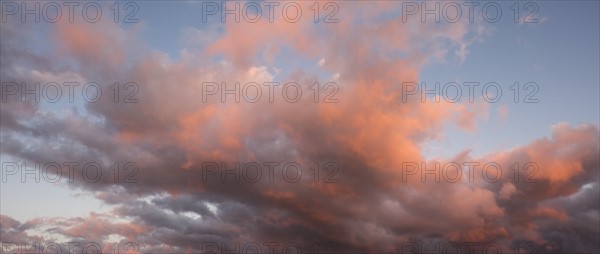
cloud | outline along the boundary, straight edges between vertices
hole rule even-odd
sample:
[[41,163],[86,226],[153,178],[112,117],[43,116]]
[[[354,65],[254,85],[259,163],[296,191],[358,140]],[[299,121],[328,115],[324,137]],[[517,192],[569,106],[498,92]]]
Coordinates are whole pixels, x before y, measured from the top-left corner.
[[[497,242],[507,249],[516,241],[531,240],[541,244],[554,243],[577,252],[589,252],[599,240],[585,236],[599,232],[590,225],[597,221],[597,200],[599,156],[598,127],[587,125],[572,127],[566,124],[554,125],[551,138],[542,138],[509,151],[499,151],[481,158],[473,158],[467,153],[456,155],[455,161],[498,162],[505,170],[518,161],[521,166],[533,161],[538,165],[537,183],[515,182],[508,169],[497,183],[486,182],[479,175],[473,184],[464,179],[456,183],[423,183],[419,177],[403,181],[402,166],[404,162],[423,162],[422,144],[437,137],[447,123],[472,131],[476,129],[476,120],[487,115],[488,105],[473,104],[421,102],[419,96],[402,103],[399,81],[417,81],[423,64],[444,59],[449,49],[458,45],[464,57],[470,28],[461,23],[444,27],[418,23],[414,28],[401,23],[399,17],[382,20],[378,14],[386,6],[374,6],[372,10],[353,9],[350,2],[349,12],[361,16],[361,23],[344,15],[336,25],[318,27],[307,21],[294,24],[285,22],[227,23],[223,35],[204,48],[184,52],[181,61],[174,61],[163,53],[147,48],[135,32],[110,23],[87,24],[65,23],[52,27],[56,47],[66,67],[56,69],[46,62],[52,57],[28,53],[24,48],[2,44],[4,78],[30,81],[26,73],[45,73],[32,78],[50,77],[57,79],[77,78],[99,81],[107,92],[114,81],[131,81],[139,85],[138,103],[128,104],[116,103],[108,96],[95,103],[84,104],[84,111],[59,114],[36,105],[12,101],[2,107],[2,153],[31,161],[102,161],[107,168],[113,162],[134,162],[139,166],[138,183],[115,182],[109,173],[94,183],[87,182],[79,172],[72,187],[92,192],[99,199],[116,207],[110,214],[92,214],[84,218],[49,218],[23,223],[2,215],[2,240],[20,239],[45,240],[31,235],[35,228],[55,225],[44,234],[80,240],[109,242],[112,233],[139,244],[144,252],[182,252],[202,250],[207,242],[223,242],[231,247],[238,243],[262,242],[296,243],[308,250],[316,241],[336,243],[339,251],[345,253],[376,253],[396,251],[399,243],[411,241]],[[307,91],[310,84],[328,82],[299,68],[276,80],[271,67],[262,61],[265,54],[283,54],[283,47],[293,56],[307,58],[339,76],[339,103],[315,103],[309,93],[296,103],[286,102],[280,97],[273,102],[263,99],[256,103],[221,103],[216,96],[203,103],[203,83],[296,82]],[[206,177],[206,163],[224,163],[230,171],[237,162],[282,163],[295,162],[302,167],[300,181],[293,183],[282,179],[280,166],[275,181],[230,181],[236,176]],[[314,162],[323,167],[327,162],[334,162],[335,168],[319,168],[321,175],[314,181]],[[27,38],[10,27],[6,30],[17,43]],[[529,171],[518,171],[520,179],[530,178]],[[5,51],[8,56],[24,60],[4,62]],[[324,183],[324,177],[334,178],[336,183]],[[112,222],[109,218],[121,218],[124,222]]]

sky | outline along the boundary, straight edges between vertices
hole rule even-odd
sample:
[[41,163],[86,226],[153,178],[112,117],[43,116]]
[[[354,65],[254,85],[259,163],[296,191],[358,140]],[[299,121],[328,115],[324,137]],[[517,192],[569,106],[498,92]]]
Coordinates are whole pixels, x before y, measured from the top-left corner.
[[2,253],[397,253],[597,253],[600,249],[600,1],[165,1],[89,1],[83,2],[1,1],[0,46],[0,165],[0,240]]

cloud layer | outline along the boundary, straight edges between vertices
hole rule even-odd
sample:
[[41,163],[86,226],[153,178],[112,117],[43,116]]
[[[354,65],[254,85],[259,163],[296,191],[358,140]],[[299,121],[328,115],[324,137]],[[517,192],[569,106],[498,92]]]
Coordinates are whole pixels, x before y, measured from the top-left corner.
[[[96,182],[85,181],[79,172],[70,186],[90,192],[115,208],[108,214],[91,213],[87,218],[41,218],[20,223],[6,214],[1,217],[0,231],[4,242],[47,242],[55,236],[77,242],[136,242],[142,252],[202,252],[208,242],[223,243],[231,249],[239,244],[277,242],[279,250],[293,242],[309,253],[317,242],[326,250],[332,242],[339,253],[390,253],[406,247],[402,243],[496,243],[507,251],[528,240],[543,248],[538,253],[560,253],[559,247],[572,253],[589,253],[598,249],[600,149],[598,127],[589,125],[571,126],[563,122],[553,126],[551,135],[512,149],[474,158],[469,151],[439,161],[446,163],[455,162],[498,163],[504,173],[492,182],[476,170],[471,181],[465,173],[458,182],[432,181],[435,175],[406,175],[406,162],[435,164],[421,153],[424,143],[437,138],[449,123],[467,132],[476,130],[476,120],[488,112],[484,104],[422,102],[418,96],[402,103],[400,82],[418,80],[421,68],[428,62],[445,60],[454,49],[464,58],[464,48],[483,37],[481,28],[465,22],[444,25],[423,23],[406,26],[399,17],[388,17],[386,3],[363,11],[351,4],[340,3],[347,11],[336,24],[315,24],[309,19],[294,24],[282,20],[223,24],[223,33],[189,28],[189,44],[200,40],[193,36],[215,38],[202,47],[182,49],[177,60],[144,44],[137,25],[126,28],[110,22],[88,23],[61,22],[49,27],[50,49],[41,53],[30,49],[37,30],[26,28],[26,24],[2,24],[1,66],[2,86],[7,82],[98,82],[106,92],[114,82],[136,82],[138,103],[115,103],[111,96],[104,96],[96,103],[71,104],[67,110],[56,111],[43,104],[19,101],[19,97],[9,97],[0,110],[2,153],[29,162],[102,162],[106,168],[114,162],[136,162],[136,183],[117,182],[106,173]],[[228,83],[297,82],[305,93],[300,101],[291,103],[277,96],[273,102],[263,98],[256,103],[222,103],[218,95],[203,101],[203,82]],[[266,170],[257,182],[234,180],[241,174],[208,174],[207,165],[223,163],[231,170],[238,163],[276,164],[272,182]],[[315,103],[309,87],[316,82],[322,84],[332,81],[338,83],[337,103]],[[301,167],[299,180],[290,182],[282,165],[292,161]],[[303,60],[317,64],[326,75],[319,75],[300,65]],[[285,74],[276,73],[282,57],[293,67]],[[522,168],[533,161],[538,168]],[[517,162],[521,171],[509,170]],[[282,87],[275,87],[274,94],[282,93]],[[315,182],[315,164],[320,174]]]

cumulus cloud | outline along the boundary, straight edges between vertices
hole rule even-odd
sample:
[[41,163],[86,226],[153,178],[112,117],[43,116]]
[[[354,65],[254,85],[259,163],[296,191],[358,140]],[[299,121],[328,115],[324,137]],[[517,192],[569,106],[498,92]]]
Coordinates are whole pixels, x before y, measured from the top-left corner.
[[[316,242],[334,242],[338,251],[345,253],[377,253],[398,251],[402,242],[495,242],[510,250],[518,241],[532,241],[550,246],[543,251],[552,253],[557,245],[575,252],[588,252],[597,247],[598,223],[598,197],[599,141],[598,128],[590,125],[573,126],[563,123],[552,127],[552,135],[507,151],[500,151],[478,158],[464,152],[451,161],[498,162],[505,170],[515,163],[536,162],[535,182],[513,181],[530,177],[530,171],[502,175],[496,183],[490,183],[478,175],[471,181],[464,178],[457,182],[423,182],[419,176],[404,180],[404,162],[423,162],[422,144],[437,137],[447,123],[472,131],[476,129],[476,120],[488,111],[487,104],[473,104],[421,102],[419,96],[402,103],[399,82],[417,80],[423,64],[445,58],[451,47],[458,47],[461,58],[466,57],[466,47],[474,41],[466,23],[451,24],[446,27],[422,23],[412,27],[402,23],[399,17],[382,20],[378,14],[390,3],[367,10],[355,9],[351,3],[342,3],[362,22],[345,15],[336,25],[316,26],[312,21],[290,22],[226,23],[224,32],[210,42],[202,41],[203,48],[184,52],[180,61],[174,61],[168,56],[143,44],[135,27],[125,28],[109,22],[91,24],[61,23],[51,28],[54,46],[60,57],[30,52],[24,46],[28,35],[12,25],[3,25],[2,60],[2,81],[38,82],[50,76],[54,79],[94,80],[107,90],[116,81],[131,81],[139,85],[138,103],[118,104],[108,96],[95,103],[84,104],[83,110],[60,114],[33,103],[22,103],[14,99],[2,105],[2,153],[29,161],[102,161],[107,168],[112,162],[134,161],[139,167],[136,183],[115,182],[110,175],[103,175],[99,181],[90,183],[79,173],[71,186],[93,192],[95,197],[115,207],[109,214],[93,213],[84,218],[46,218],[23,223],[3,214],[1,226],[3,241],[47,241],[56,235],[71,240],[109,243],[115,234],[121,242],[136,242],[142,252],[197,252],[205,250],[207,242],[225,243],[231,248],[237,243],[265,242],[296,243],[309,250]],[[254,103],[222,103],[217,96],[203,102],[203,83],[297,82],[306,89],[315,82],[329,82],[300,68],[282,77],[275,74],[270,64],[283,47],[296,57],[309,59],[325,70],[339,75],[338,103],[315,103],[310,95],[293,104],[280,98],[272,102],[264,99]],[[298,182],[283,181],[280,174],[272,181],[232,181],[236,176],[206,176],[206,163],[217,162],[234,169],[236,162],[280,163],[295,162],[303,168]],[[313,162],[322,165],[332,161],[336,167],[323,170],[318,181],[314,181]],[[332,176],[333,182],[324,182],[325,176]],[[45,230],[40,237],[31,232]],[[110,218],[121,218],[123,222],[113,222]]]

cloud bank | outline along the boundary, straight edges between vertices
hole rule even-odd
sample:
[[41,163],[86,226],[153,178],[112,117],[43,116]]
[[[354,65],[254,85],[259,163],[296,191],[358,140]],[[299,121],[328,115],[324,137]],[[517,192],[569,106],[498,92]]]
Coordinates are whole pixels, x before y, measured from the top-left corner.
[[[449,162],[498,163],[505,171],[492,182],[477,173],[454,182],[434,182],[435,175],[407,175],[406,162],[433,164],[422,153],[423,144],[440,136],[448,123],[468,132],[477,131],[476,120],[488,113],[486,104],[422,102],[417,96],[403,103],[400,82],[418,80],[421,69],[429,62],[443,61],[453,52],[483,38],[481,28],[465,22],[444,25],[423,23],[403,24],[400,16],[389,15],[387,1],[366,10],[340,2],[346,11],[336,24],[314,24],[311,19],[292,24],[283,20],[223,24],[222,32],[190,28],[186,37],[190,46],[181,50],[178,60],[143,43],[140,25],[125,27],[110,22],[88,23],[60,22],[48,28],[50,49],[41,53],[30,49],[37,32],[23,24],[2,24],[1,66],[2,86],[9,82],[42,83],[64,81],[97,82],[106,92],[114,82],[136,82],[138,103],[115,103],[111,96],[104,96],[96,103],[71,104],[67,110],[56,111],[41,103],[21,102],[18,96],[9,97],[0,110],[2,153],[30,162],[100,161],[106,166],[114,162],[134,162],[139,167],[135,183],[116,182],[106,173],[95,182],[83,181],[84,176],[76,171],[71,187],[87,191],[114,208],[109,214],[93,213],[84,218],[42,218],[21,222],[6,215],[1,216],[0,230],[3,242],[46,242],[61,238],[68,242],[100,242],[105,247],[114,241],[138,243],[140,253],[197,253],[207,250],[207,243],[218,243],[240,252],[251,243],[257,243],[266,251],[265,243],[276,242],[275,250],[298,247],[310,254],[317,242],[321,252],[334,249],[340,253],[396,253],[410,243],[495,243],[505,250],[513,250],[528,240],[541,247],[538,253],[589,253],[598,249],[599,199],[599,135],[597,126],[560,123],[551,128],[551,135],[512,149],[475,157],[468,151],[438,161]],[[315,103],[310,92],[293,104],[277,96],[273,102],[264,98],[255,103],[223,103],[218,95],[203,101],[203,82],[228,83],[297,82],[305,93],[315,81],[323,84],[332,81],[301,66],[302,60],[317,63],[321,71],[334,76],[339,87],[336,103]],[[231,171],[237,163],[259,163],[263,174],[258,181],[236,180],[240,173],[214,174],[207,165],[222,165]],[[531,171],[508,171],[515,162],[521,165],[536,162],[535,182],[525,182]],[[302,168],[287,176],[282,164],[294,162]],[[276,70],[283,57],[292,67],[283,75]],[[273,179],[269,178],[265,165],[274,165]],[[283,87],[274,87],[274,94],[280,94]],[[199,40],[206,44],[193,48]],[[315,179],[315,164],[320,175]]]

